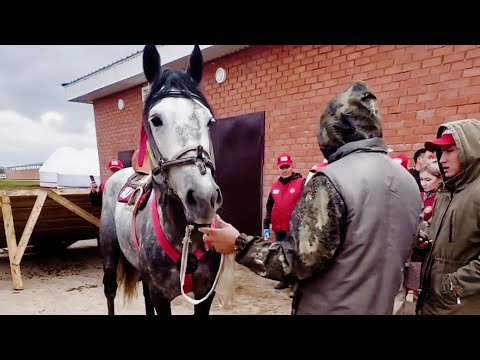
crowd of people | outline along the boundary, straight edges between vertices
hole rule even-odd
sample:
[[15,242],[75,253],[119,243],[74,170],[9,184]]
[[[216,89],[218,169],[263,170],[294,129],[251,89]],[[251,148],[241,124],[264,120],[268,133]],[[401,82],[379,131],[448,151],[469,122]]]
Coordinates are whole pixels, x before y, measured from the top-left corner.
[[451,121],[440,126],[436,137],[415,152],[413,159],[414,166],[409,168],[409,159],[403,154],[390,155],[383,139],[381,119],[376,97],[364,82],[356,82],[329,103],[319,120],[317,136],[319,146],[325,160],[314,166],[305,179],[293,170],[293,160],[289,154],[281,154],[276,161],[281,175],[272,186],[268,197],[263,237],[243,234],[217,216],[215,229],[202,227],[203,236],[219,253],[236,253],[236,261],[261,276],[278,281],[277,290],[295,285],[292,304],[292,314],[392,314],[399,290],[405,295],[411,290],[416,303],[416,314],[480,314],[480,121],[471,119]]

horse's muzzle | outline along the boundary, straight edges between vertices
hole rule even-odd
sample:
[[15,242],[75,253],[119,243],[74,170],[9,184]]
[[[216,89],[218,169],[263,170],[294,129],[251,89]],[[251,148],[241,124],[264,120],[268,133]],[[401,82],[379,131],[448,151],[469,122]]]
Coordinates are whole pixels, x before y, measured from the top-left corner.
[[198,224],[203,223],[210,223],[213,221],[215,214],[217,210],[221,206],[223,202],[223,198],[219,188],[215,187],[214,189],[210,189],[205,191],[199,190],[192,190],[192,189],[187,192],[186,203],[187,210],[193,217],[194,222]]

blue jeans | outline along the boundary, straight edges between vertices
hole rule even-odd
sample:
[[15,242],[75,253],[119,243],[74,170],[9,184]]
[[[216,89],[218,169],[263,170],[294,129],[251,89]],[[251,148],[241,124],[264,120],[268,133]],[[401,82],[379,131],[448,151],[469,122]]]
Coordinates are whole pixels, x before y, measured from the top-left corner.
[[287,233],[283,232],[284,231],[280,231],[275,234],[275,241],[280,242],[282,242],[286,240],[287,238]]

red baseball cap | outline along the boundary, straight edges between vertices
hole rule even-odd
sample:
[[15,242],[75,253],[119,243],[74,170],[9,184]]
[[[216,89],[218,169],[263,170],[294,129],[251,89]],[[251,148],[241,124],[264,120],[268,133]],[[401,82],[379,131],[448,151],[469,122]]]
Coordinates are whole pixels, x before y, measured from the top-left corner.
[[293,162],[290,155],[288,154],[283,154],[279,156],[277,160],[277,166],[280,167],[286,165],[292,166],[293,164]]
[[392,154],[391,159],[397,162],[406,169],[408,170],[408,164],[409,160],[406,156],[402,154],[397,154],[399,155],[393,155]]
[[441,146],[443,146],[455,144],[455,142],[452,131],[448,129],[446,129],[442,134],[442,136],[432,141],[425,142],[425,149],[429,151],[434,152]]
[[111,159],[108,166],[110,170],[119,170],[123,169],[123,164],[120,160],[116,159]]

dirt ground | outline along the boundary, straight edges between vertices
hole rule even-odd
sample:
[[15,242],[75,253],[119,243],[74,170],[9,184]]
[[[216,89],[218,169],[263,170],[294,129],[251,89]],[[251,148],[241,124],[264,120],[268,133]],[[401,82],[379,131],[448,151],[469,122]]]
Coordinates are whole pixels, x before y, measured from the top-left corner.
[[[95,240],[79,241],[70,247],[63,256],[43,256],[30,252],[26,252],[22,261],[21,270],[25,290],[13,291],[12,286],[8,255],[5,251],[0,250],[0,315],[80,315],[84,314],[93,315],[103,315],[107,313],[106,300],[103,293],[101,258]],[[288,315],[290,311],[291,300],[288,295],[288,290],[274,290],[275,282],[258,276],[241,266],[237,264],[236,277],[236,287],[234,307],[230,310],[226,310],[220,307],[216,298],[211,309],[211,315],[243,314],[248,315]],[[143,296],[139,290],[140,296],[130,304],[123,306],[123,300],[121,296],[116,297],[116,314],[121,315],[144,315],[144,309]],[[193,314],[193,306],[184,297],[179,297],[172,302],[172,313],[186,315]]]
[[[107,311],[106,300],[103,293],[102,275],[103,276],[101,259],[95,240],[78,241],[61,256],[42,256],[27,250],[24,256],[21,267],[24,289],[16,292],[12,288],[11,276],[7,251],[0,249],[0,315],[105,315]],[[232,309],[227,310],[220,307],[217,299],[214,300],[211,311],[212,315],[290,315],[291,300],[288,295],[289,289],[274,290],[275,281],[257,276],[247,269],[237,264],[236,275],[236,287],[234,305]],[[139,286],[139,297],[130,304],[124,306],[121,294],[116,298],[116,315],[141,315],[145,313],[142,293]],[[177,315],[193,315],[193,306],[184,297],[179,297],[172,302],[172,314]],[[408,300],[405,308],[398,315],[413,315],[414,303]]]

